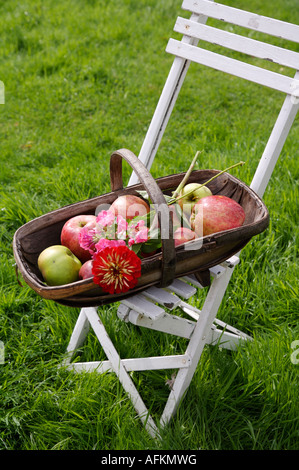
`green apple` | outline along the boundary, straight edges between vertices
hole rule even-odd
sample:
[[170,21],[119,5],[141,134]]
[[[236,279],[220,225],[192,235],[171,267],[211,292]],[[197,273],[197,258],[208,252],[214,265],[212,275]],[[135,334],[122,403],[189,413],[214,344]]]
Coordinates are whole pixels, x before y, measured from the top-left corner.
[[183,187],[179,194],[179,197],[186,195],[177,201],[181,208],[184,213],[188,216],[190,215],[193,207],[201,198],[213,195],[209,188],[198,183],[190,183]]
[[48,285],[52,286],[68,284],[77,281],[79,278],[79,271],[82,265],[81,261],[66,247],[61,245],[52,245],[41,252],[38,258],[38,266],[45,281]]

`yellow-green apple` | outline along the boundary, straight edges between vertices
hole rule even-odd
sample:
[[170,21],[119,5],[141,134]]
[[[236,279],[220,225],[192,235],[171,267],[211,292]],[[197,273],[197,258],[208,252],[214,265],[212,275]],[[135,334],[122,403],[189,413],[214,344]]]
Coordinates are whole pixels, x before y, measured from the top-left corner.
[[138,216],[143,216],[147,214],[150,210],[149,206],[146,201],[137,196],[130,194],[120,196],[114,201],[110,207],[110,211],[114,212],[115,216],[120,215],[126,220],[130,220]]
[[38,258],[38,267],[46,283],[51,286],[55,286],[67,284],[77,281],[79,278],[79,271],[82,265],[79,259],[66,247],[62,245],[53,245],[48,247],[41,252]]
[[191,227],[197,234],[199,236],[205,236],[214,233],[239,227],[243,225],[245,218],[245,212],[241,205],[232,199],[226,196],[216,195],[208,196],[201,199],[194,205],[190,219]]
[[202,198],[212,195],[211,190],[207,186],[203,186],[198,183],[189,183],[183,187],[179,194],[179,197],[186,195],[177,201],[184,213],[188,216],[190,216],[193,207],[196,202]]
[[61,244],[69,248],[79,260],[83,263],[89,259],[91,259],[91,253],[86,249],[80,246],[79,234],[83,227],[87,227],[91,229],[96,226],[96,215],[83,215],[85,214],[71,217],[64,225],[61,232]]
[[85,279],[93,277],[92,268],[93,264],[93,260],[91,259],[84,263],[80,269],[79,274],[79,279]]
[[173,236],[174,240],[175,246],[176,247],[187,242],[191,240],[193,240],[198,237],[197,236],[196,233],[192,230],[186,227],[181,227],[177,229],[176,229]]

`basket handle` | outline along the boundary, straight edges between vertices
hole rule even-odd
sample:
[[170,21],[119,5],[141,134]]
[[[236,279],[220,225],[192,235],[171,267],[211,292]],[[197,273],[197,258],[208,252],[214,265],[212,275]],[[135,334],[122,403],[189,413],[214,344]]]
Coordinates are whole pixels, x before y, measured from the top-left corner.
[[166,287],[174,280],[175,274],[176,255],[173,237],[173,229],[172,220],[168,206],[161,190],[152,176],[141,161],[138,159],[134,153],[127,149],[121,149],[114,152],[110,158],[110,172],[111,190],[115,191],[123,189],[122,164],[123,159],[130,165],[147,191],[154,204],[154,207],[158,217],[161,232],[162,252],[162,273],[160,287]]

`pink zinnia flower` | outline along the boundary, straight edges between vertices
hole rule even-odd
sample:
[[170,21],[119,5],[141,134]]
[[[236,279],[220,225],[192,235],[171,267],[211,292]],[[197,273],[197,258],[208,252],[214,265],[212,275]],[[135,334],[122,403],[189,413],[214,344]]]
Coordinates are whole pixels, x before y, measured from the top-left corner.
[[97,284],[106,292],[111,294],[118,293],[124,293],[136,286],[138,279],[141,275],[141,260],[135,253],[126,246],[119,246],[115,247],[107,247],[95,254],[94,256],[92,272],[94,277],[93,280]]

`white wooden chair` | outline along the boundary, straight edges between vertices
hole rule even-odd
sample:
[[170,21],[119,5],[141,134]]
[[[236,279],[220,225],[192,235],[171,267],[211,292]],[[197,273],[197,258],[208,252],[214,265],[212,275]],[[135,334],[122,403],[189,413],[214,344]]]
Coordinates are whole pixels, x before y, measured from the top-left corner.
[[[299,106],[299,53],[206,25],[209,17],[244,27],[244,31],[253,30],[282,38],[287,41],[299,42],[299,26],[216,3],[211,0],[183,0],[182,8],[191,12],[190,20],[178,17],[174,29],[183,35],[181,42],[170,38],[166,50],[175,57],[139,155],[140,160],[150,169],[191,61],[196,62],[276,90],[285,94],[285,99],[253,178],[251,188],[262,197],[295,117]],[[147,409],[129,374],[130,371],[136,371],[160,369],[178,369],[164,410],[160,422],[161,426],[165,425],[173,415],[191,381],[201,356],[205,344],[215,344],[232,349],[241,341],[252,339],[238,330],[218,320],[216,316],[234,269],[239,260],[239,254],[210,270],[212,282],[201,310],[193,307],[186,300],[197,293],[197,289],[202,287],[194,276],[176,280],[168,289],[150,288],[141,294],[132,297],[119,304],[118,317],[133,324],[176,335],[189,339],[185,353],[181,355],[125,359],[120,358],[117,349],[109,338],[96,308],[82,308],[67,349],[68,355],[63,365],[76,372],[96,370],[100,372],[111,370],[116,374],[133,403],[136,410],[151,435],[158,435],[158,428]],[[272,61],[295,70],[295,75],[290,77],[200,48],[197,43],[200,39],[262,59]],[[107,360],[84,363],[72,363],[71,358],[76,349],[82,345],[90,326],[92,327],[107,356]],[[180,308],[192,319],[187,319],[172,314],[171,310],[176,307]],[[134,172],[129,182],[130,186],[138,181]]]

